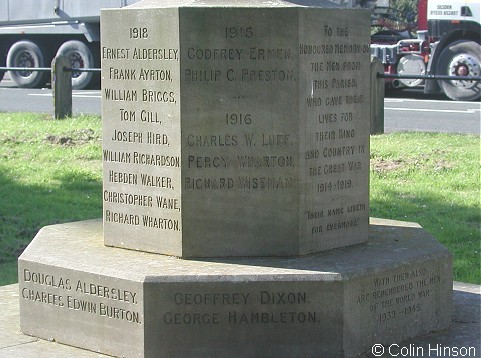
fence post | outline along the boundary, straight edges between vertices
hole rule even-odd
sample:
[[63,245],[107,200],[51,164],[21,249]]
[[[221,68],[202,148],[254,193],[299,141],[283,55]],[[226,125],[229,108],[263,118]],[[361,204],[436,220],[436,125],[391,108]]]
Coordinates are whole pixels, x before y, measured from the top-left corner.
[[384,68],[382,63],[376,56],[371,56],[371,76],[370,80],[371,82],[371,113],[370,134],[384,134],[384,107],[385,85],[383,78],[378,78],[377,73],[384,74]]
[[65,55],[61,55],[52,59],[52,70],[51,74],[52,76],[51,80],[52,88],[54,111],[54,119],[61,119],[72,116],[72,93],[71,72],[65,71],[65,68],[70,67],[70,61]]

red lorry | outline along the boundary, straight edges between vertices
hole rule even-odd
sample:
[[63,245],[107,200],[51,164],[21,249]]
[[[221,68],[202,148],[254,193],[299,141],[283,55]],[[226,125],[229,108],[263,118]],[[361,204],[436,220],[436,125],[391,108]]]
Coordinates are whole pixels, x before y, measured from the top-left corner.
[[[377,57],[382,61],[386,74],[411,75],[477,76],[481,75],[480,9],[481,5],[478,0],[418,0],[418,15],[417,23],[407,21],[403,22],[397,21],[388,7],[381,7],[374,5],[372,9],[372,25],[381,29],[372,35],[371,44],[371,54]],[[455,79],[451,80],[419,79],[401,79],[388,79],[388,85],[399,89],[410,87],[424,86],[424,92],[428,94],[441,92],[451,99],[471,101],[481,98],[481,81]],[[411,34],[416,29],[417,37]]]

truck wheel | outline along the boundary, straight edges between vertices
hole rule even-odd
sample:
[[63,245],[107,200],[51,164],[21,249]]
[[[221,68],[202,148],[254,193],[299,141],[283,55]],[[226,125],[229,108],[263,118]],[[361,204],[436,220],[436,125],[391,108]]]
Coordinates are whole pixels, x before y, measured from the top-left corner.
[[[5,66],[6,64],[5,53],[0,49],[0,67],[7,67]],[[6,71],[1,71],[0,69],[0,80],[1,82],[4,76],[5,72]]]
[[[414,54],[411,54],[401,57],[397,65],[397,73],[400,75],[425,75],[426,71],[426,67],[422,56]],[[399,79],[399,83],[407,87],[415,87],[421,85],[424,81],[421,79]]]
[[[34,68],[45,67],[44,56],[38,45],[30,41],[20,41],[13,44],[10,48],[7,55],[7,67],[15,67]],[[40,71],[33,71],[23,70],[21,71],[9,71],[10,76],[17,86],[23,88],[32,88],[44,86],[48,77],[48,72]]]
[[[475,42],[463,40],[459,40],[449,45],[441,52],[440,59],[437,66],[437,74],[457,76],[480,76],[481,70],[481,45]],[[451,81],[439,80],[439,85],[448,98],[455,100],[463,100],[470,101],[479,99],[481,96],[481,81],[449,80]]]
[[[93,68],[94,63],[93,56],[90,50],[86,44],[80,41],[72,40],[73,41],[68,41],[61,45],[57,52],[56,56],[63,55],[67,57],[70,61],[72,69],[79,68]],[[72,89],[82,89],[88,86],[92,80],[93,74],[92,72],[84,72],[72,71]]]

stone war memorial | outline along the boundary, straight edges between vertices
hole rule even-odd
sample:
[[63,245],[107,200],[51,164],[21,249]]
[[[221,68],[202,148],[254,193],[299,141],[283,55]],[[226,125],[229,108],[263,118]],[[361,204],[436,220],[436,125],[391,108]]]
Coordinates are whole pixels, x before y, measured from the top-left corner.
[[103,219],[43,227],[19,259],[20,325],[25,334],[105,354],[124,357],[300,357],[355,357],[369,350],[375,344],[390,344],[449,327],[451,319],[452,281],[451,254],[417,224],[369,218],[370,11],[342,8],[328,1],[172,1],[146,0],[122,9],[102,11],[101,28],[103,147]]

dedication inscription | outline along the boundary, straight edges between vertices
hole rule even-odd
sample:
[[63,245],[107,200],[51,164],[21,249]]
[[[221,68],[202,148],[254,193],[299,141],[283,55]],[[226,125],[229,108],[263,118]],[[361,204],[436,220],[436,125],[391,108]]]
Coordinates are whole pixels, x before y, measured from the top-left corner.
[[[351,10],[278,8],[265,12],[252,8],[193,8],[187,10],[155,9],[143,14],[142,26],[138,25],[139,10],[131,9],[120,13],[104,12],[102,56],[104,137],[103,142],[104,176],[104,223],[106,244],[179,256],[275,256],[305,254],[366,241],[368,226],[369,97],[368,84],[361,76],[369,70],[368,30],[360,31],[357,25],[364,16],[347,16]],[[123,24],[113,37],[111,24],[115,21]]]
[[[367,236],[366,221],[369,215],[369,200],[368,196],[369,176],[369,104],[368,85],[364,74],[369,71],[366,55],[370,52],[368,43],[364,41],[364,35],[352,17],[349,21],[341,21],[335,16],[329,16],[329,20],[320,22],[315,31],[302,30],[303,37],[300,38],[299,53],[304,87],[300,92],[302,96],[300,105],[301,117],[306,118],[302,144],[300,170],[303,182],[308,183],[303,208],[303,237],[310,238],[305,242],[306,250],[325,249],[339,246],[339,240],[355,243],[353,235]],[[316,13],[306,12],[306,24],[314,23],[317,17]]]

